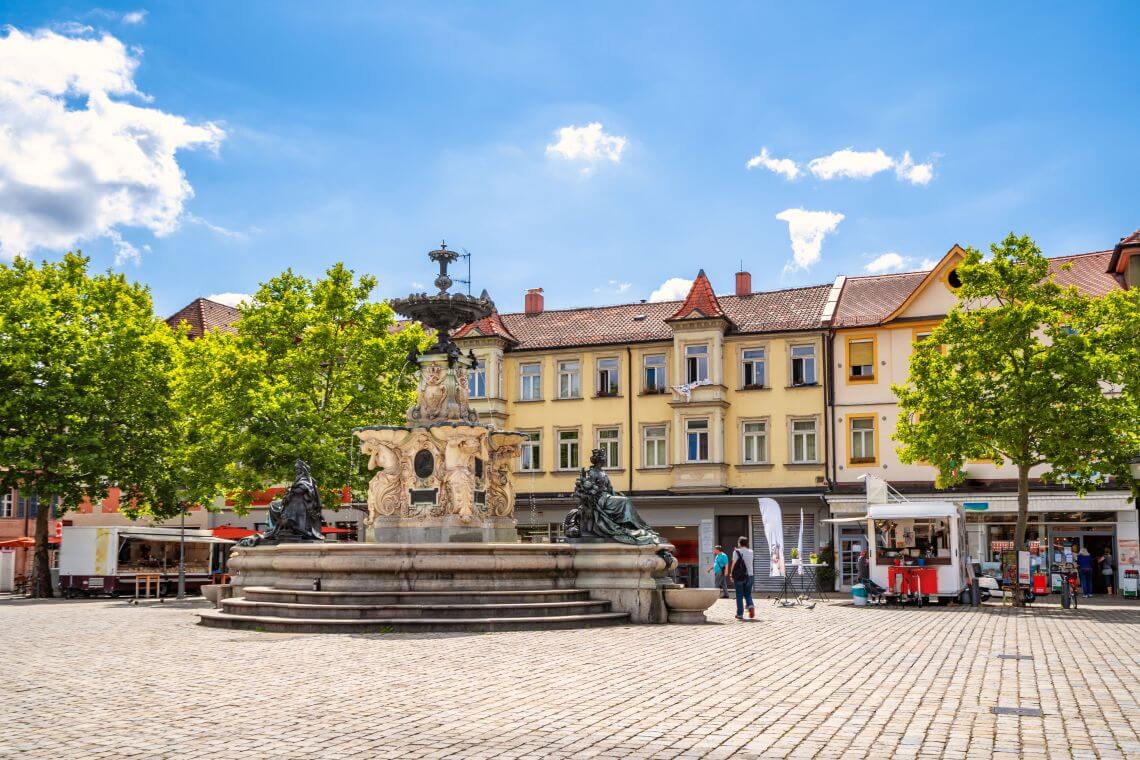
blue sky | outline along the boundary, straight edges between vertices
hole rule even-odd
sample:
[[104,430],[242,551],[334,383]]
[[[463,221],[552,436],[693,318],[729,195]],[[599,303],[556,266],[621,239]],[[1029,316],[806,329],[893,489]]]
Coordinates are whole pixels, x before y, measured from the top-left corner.
[[[271,2],[95,5],[8,1],[1,13],[0,60],[22,77],[59,39],[91,42],[82,54],[52,56],[78,68],[89,53],[134,84],[87,82],[74,70],[67,90],[51,89],[49,76],[0,89],[0,123],[16,123],[22,140],[7,183],[0,159],[0,253],[55,257],[70,244],[152,286],[158,312],[168,314],[198,295],[246,293],[286,266],[313,276],[338,259],[380,277],[380,296],[401,295],[433,278],[424,254],[441,240],[472,252],[475,289],[487,288],[503,311],[519,310],[526,287],[544,287],[548,308],[646,299],[670,277],[691,279],[703,266],[718,292],[728,292],[741,261],[759,290],[828,282],[837,274],[919,267],[957,243],[984,247],[1010,230],[1033,235],[1049,255],[1107,248],[1139,226],[1140,78],[1134,35],[1140,20],[1137,4],[968,4],[904,7],[900,4],[415,4]],[[138,107],[121,118],[132,127],[95,139],[73,125],[92,93]],[[794,257],[789,220],[799,223],[800,263]],[[776,168],[746,167],[764,149]],[[46,91],[52,116],[38,116],[33,106]]]

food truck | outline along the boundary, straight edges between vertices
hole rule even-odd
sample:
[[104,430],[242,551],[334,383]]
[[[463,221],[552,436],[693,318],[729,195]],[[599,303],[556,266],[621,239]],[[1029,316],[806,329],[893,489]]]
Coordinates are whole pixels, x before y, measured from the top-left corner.
[[964,509],[953,502],[932,501],[920,502],[903,501],[894,503],[868,504],[866,517],[869,536],[873,538],[874,551],[868,552],[869,575],[872,581],[886,588],[890,596],[907,598],[920,602],[933,598],[946,602],[958,600],[967,586],[966,564],[969,560],[966,546]]
[[[160,596],[175,589],[178,581],[181,529],[133,526],[93,527],[63,526],[59,555],[60,590],[67,597],[103,595],[136,595],[136,585],[149,584],[152,593],[156,584]],[[221,572],[226,549],[233,541],[216,537],[208,530],[187,528],[185,532],[185,583],[188,591],[198,591],[202,585],[211,583],[214,575]]]

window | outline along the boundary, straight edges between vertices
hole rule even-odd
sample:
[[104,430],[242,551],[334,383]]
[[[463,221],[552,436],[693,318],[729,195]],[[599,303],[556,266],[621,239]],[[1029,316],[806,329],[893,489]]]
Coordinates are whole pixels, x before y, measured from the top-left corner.
[[817,442],[816,421],[812,419],[792,420],[792,463],[798,464],[817,463]]
[[5,492],[2,501],[0,501],[0,518],[11,518],[15,516],[14,511],[14,500],[12,492],[10,490]]
[[19,496],[19,507],[20,515],[25,515],[30,518],[38,517],[38,508],[39,502],[38,495],[34,493],[25,495],[22,491]]
[[558,434],[559,453],[558,468],[562,470],[571,470],[579,468],[579,434],[578,430],[560,430]]
[[850,464],[861,464],[872,463],[876,462],[875,445],[875,429],[876,421],[873,416],[861,417],[849,417],[850,444],[849,459]]
[[791,347],[792,365],[792,386],[799,386],[812,385],[816,384],[816,370],[815,345],[801,345]]
[[604,428],[597,431],[597,441],[598,447],[602,450],[605,455],[605,463],[603,466],[607,468],[616,468],[620,467],[619,451],[619,430],[616,428]]
[[956,268],[949,270],[947,275],[946,282],[952,290],[956,290],[961,287],[962,283],[958,272]]
[[619,392],[619,384],[618,380],[619,370],[619,360],[616,358],[603,358],[597,360],[597,394],[600,396],[616,396]]
[[541,470],[541,431],[524,431],[523,433],[526,437],[521,446],[520,471],[533,472]]
[[667,467],[666,448],[666,426],[662,425],[644,426],[644,454],[643,463],[646,468]]
[[932,333],[931,331],[923,331],[921,332],[915,332],[913,342],[917,344],[931,337]]
[[875,358],[875,343],[873,338],[864,338],[866,339],[849,340],[847,345],[848,365],[848,378],[853,381],[869,381],[874,380],[875,372],[874,366]]
[[708,345],[690,345],[685,347],[686,365],[686,371],[687,383],[691,383],[708,379]]
[[765,350],[761,348],[745,349],[742,354],[743,366],[742,386],[746,388],[760,388],[766,386],[765,363]]
[[657,393],[665,391],[666,387],[666,357],[663,353],[662,354],[648,355],[644,358],[645,385],[644,389],[646,393]]
[[768,462],[767,421],[745,421],[742,426],[743,439],[742,454],[743,464],[759,464]]
[[564,361],[558,362],[558,394],[559,398],[577,398],[581,396],[580,381],[580,362],[575,360]]
[[709,460],[709,423],[707,419],[688,419],[686,425],[687,462],[704,462]]
[[542,375],[540,363],[528,363],[521,365],[520,369],[521,381],[520,398],[523,400],[538,400],[542,398]]
[[477,360],[476,365],[471,369],[469,395],[472,398],[487,398],[487,373],[485,360]]

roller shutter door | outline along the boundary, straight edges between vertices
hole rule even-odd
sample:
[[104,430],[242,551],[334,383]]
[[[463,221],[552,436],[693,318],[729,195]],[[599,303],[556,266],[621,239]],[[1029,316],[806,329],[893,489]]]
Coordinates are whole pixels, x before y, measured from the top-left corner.
[[[777,593],[783,586],[783,577],[769,577],[770,565],[770,554],[761,518],[757,515],[752,518],[753,528],[752,546],[754,550],[754,566],[755,582],[754,589],[756,593]],[[785,565],[789,572],[795,572],[791,565],[791,549],[797,546],[799,527],[799,508],[782,508],[782,521]],[[809,555],[817,550],[815,531],[816,521],[816,511],[805,509],[803,513],[804,519],[803,548],[805,562]]]

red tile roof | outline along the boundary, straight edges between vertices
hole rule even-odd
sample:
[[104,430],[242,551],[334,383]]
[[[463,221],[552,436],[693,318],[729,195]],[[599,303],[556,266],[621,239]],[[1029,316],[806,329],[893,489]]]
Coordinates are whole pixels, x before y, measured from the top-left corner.
[[[837,327],[851,327],[870,326],[879,324],[895,311],[925,279],[927,271],[894,274],[851,277],[846,278],[833,325]],[[1112,251],[1100,251],[1050,258],[1050,267],[1055,282],[1063,286],[1075,286],[1087,295],[1097,297],[1123,287],[1120,278],[1106,271]]]
[[183,321],[187,322],[190,327],[189,335],[194,338],[201,337],[207,330],[218,329],[233,331],[232,326],[240,316],[240,312],[235,308],[203,298],[197,298],[165,321],[172,327],[177,327]]
[[[518,342],[511,350],[527,350],[672,340],[673,331],[666,320],[676,313],[683,302],[669,301],[544,311],[538,314],[513,313],[499,315],[504,327]],[[746,296],[722,296],[716,299],[724,315],[732,323],[729,334],[799,331],[818,329],[820,316],[831,285],[819,285],[779,291],[753,293]]]
[[696,316],[707,318],[722,317],[726,316],[703,269],[701,269],[693,282],[685,299],[678,310],[669,317],[666,321],[680,320]]
[[462,326],[453,334],[453,338],[470,337],[473,332],[477,332],[484,336],[495,336],[503,338],[513,343],[519,342],[505,326],[501,317],[496,311],[489,316],[479,321]]

